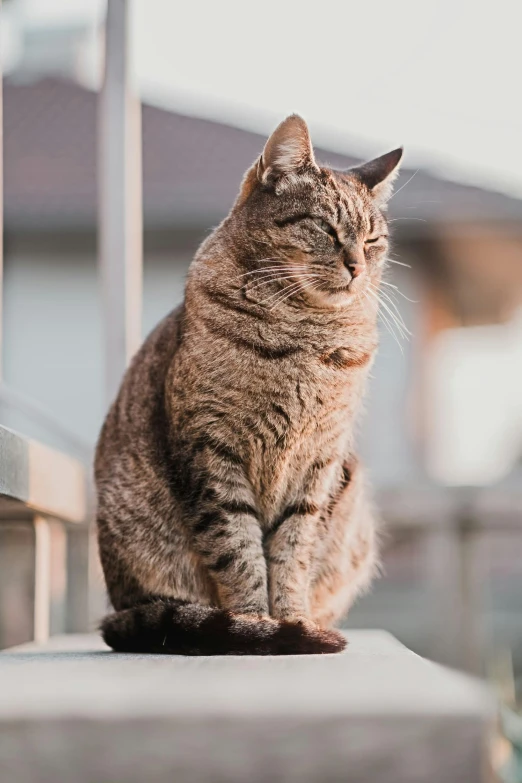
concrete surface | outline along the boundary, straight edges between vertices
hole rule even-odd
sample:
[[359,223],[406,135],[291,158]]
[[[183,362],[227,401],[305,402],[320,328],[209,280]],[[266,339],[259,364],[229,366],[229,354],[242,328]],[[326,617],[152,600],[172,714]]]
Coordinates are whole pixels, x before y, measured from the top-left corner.
[[0,653],[0,783],[255,783],[282,781],[294,783],[481,783],[489,780],[486,755],[494,720],[494,704],[481,684],[416,656],[383,631],[349,631],[349,646],[342,655],[269,658],[239,657],[195,658],[114,654],[95,636],[59,637],[42,646],[26,645]]

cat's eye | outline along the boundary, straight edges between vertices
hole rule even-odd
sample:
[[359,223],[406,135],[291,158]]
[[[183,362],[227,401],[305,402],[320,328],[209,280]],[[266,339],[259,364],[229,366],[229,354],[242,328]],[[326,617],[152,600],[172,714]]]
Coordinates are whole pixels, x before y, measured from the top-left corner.
[[369,238],[365,240],[365,244],[373,244],[377,242],[382,238],[382,239],[386,238],[386,235],[380,235],[375,237]]
[[323,231],[332,237],[337,239],[337,233],[333,227],[329,223],[323,219],[318,217],[311,217],[312,221]]
[[281,227],[298,223],[304,220],[310,220],[316,224],[320,230],[330,236],[337,248],[341,246],[336,230],[324,219],[306,214],[302,214],[280,219],[275,219],[276,224]]

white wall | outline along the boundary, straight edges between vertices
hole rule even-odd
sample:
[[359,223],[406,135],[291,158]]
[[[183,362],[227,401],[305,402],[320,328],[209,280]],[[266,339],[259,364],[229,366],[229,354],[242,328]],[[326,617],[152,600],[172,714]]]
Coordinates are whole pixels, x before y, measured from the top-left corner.
[[[58,418],[71,432],[92,443],[96,440],[105,407],[103,396],[103,343],[99,289],[94,259],[88,252],[61,256],[14,248],[6,257],[4,283],[4,379],[11,388],[35,400]],[[147,259],[144,277],[144,334],[148,332],[161,318],[181,300],[186,263],[182,258],[173,259],[164,254]],[[45,437],[46,433],[39,433],[40,428],[11,413],[8,425],[26,430],[30,425],[31,435]]]
[[522,308],[512,320],[504,324],[447,329],[438,335],[431,349],[428,361],[428,385],[427,406],[430,435],[427,441],[427,461],[430,472],[435,480],[448,485],[480,485],[494,484],[507,476],[519,462],[522,452]]

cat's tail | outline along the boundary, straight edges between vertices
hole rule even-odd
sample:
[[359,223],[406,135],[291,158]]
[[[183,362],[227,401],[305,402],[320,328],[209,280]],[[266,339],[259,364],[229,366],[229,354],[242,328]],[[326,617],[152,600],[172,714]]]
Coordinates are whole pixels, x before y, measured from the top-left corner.
[[116,651],[123,652],[189,655],[193,656],[214,655],[283,655],[333,653],[341,652],[346,646],[345,636],[334,630],[326,630],[307,622],[279,621],[270,618],[236,614],[220,609],[167,598],[159,598],[109,615],[102,621],[101,630],[104,641]]

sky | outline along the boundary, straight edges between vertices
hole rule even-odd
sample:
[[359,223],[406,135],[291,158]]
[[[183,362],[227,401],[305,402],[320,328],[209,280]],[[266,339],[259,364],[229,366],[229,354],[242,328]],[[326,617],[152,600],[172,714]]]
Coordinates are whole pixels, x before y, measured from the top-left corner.
[[[423,165],[441,174],[522,196],[522,102],[520,98],[522,3],[518,0],[375,0],[368,2],[345,0],[262,0],[228,0],[179,3],[172,0],[132,0],[132,57],[137,85],[144,98],[184,112],[228,121],[243,127],[267,133],[286,115],[297,110],[309,122],[315,142],[365,157],[405,144],[407,166]],[[13,0],[23,6],[25,15],[40,24],[63,24],[70,20],[89,19],[93,24],[103,16],[105,0]]]

